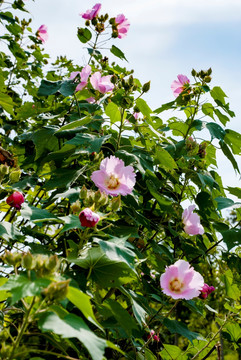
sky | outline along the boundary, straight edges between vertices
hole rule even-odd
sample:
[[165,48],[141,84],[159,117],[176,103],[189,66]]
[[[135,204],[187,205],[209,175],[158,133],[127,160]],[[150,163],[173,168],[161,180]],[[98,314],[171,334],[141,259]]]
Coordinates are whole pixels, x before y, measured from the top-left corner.
[[[191,79],[191,72],[192,68],[197,70],[213,68],[213,80],[211,84],[220,86],[229,97],[230,107],[236,114],[236,118],[231,121],[227,126],[236,131],[241,132],[241,104],[240,100],[241,92],[241,73],[240,69],[241,61],[241,0],[148,0],[117,0],[99,0],[102,4],[101,13],[109,13],[111,17],[123,13],[128,19],[131,25],[126,38],[116,39],[114,44],[125,53],[128,63],[120,60],[120,64],[136,71],[134,75],[143,83],[151,80],[151,89],[145,98],[152,109],[158,108],[164,103],[174,100],[170,86],[171,82],[176,78],[177,74],[185,74]],[[59,55],[65,55],[79,65],[86,65],[88,58],[87,52],[83,48],[76,35],[77,27],[84,27],[84,21],[79,14],[91,8],[97,2],[86,0],[24,0],[33,18],[32,29],[37,30],[40,25],[44,24],[48,25],[49,39],[45,45],[45,49],[50,55],[53,60]],[[224,156],[220,155],[218,159],[219,169],[225,185],[241,187],[239,176],[236,176],[229,162]],[[241,159],[236,158],[239,164],[241,168]]]

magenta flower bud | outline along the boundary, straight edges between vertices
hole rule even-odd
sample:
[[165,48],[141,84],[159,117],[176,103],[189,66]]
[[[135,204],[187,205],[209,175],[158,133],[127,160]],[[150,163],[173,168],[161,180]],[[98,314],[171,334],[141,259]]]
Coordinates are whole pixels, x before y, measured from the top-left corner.
[[81,211],[79,215],[79,219],[81,224],[81,226],[86,227],[93,227],[99,222],[100,218],[100,216],[94,212],[92,212],[92,210],[88,208],[85,208],[85,209]]
[[159,336],[158,335],[154,335],[153,338],[153,340],[159,342],[160,340]]
[[17,191],[15,192],[9,196],[6,200],[7,204],[19,210],[20,208],[21,210],[21,205],[24,201],[24,197],[23,194]]
[[121,38],[125,37],[129,29],[130,24],[128,20],[128,18],[127,20],[123,14],[119,14],[115,19],[115,22],[117,25],[118,38],[123,39]]
[[204,280],[201,274],[194,270],[187,261],[183,260],[178,260],[172,265],[166,268],[165,273],[161,275],[160,281],[162,290],[166,295],[170,296],[174,299],[184,299],[189,300],[200,295],[202,289],[204,285]]
[[175,97],[179,97],[177,96],[184,91],[186,86],[190,83],[190,80],[186,77],[188,76],[182,75],[181,74],[177,76],[178,80],[174,80],[171,85],[171,88]]
[[134,168],[131,166],[125,166],[124,162],[120,159],[116,157],[111,155],[110,158],[106,158],[100,162],[100,170],[94,171],[91,176],[91,179],[99,189],[107,194],[114,196],[118,196],[119,194],[124,196],[132,193],[132,191],[136,181],[135,178]]
[[209,284],[204,283],[204,286],[202,287],[200,297],[204,299],[206,299],[210,293],[211,294],[214,290],[215,292],[215,288],[212,286],[207,285]]
[[114,89],[114,85],[115,84],[111,83],[111,79],[112,75],[102,76],[104,77],[102,77],[100,72],[96,72],[91,76],[90,80],[91,84],[96,91],[97,89],[100,93],[104,94],[110,92]]
[[192,235],[199,235],[197,234],[203,235],[204,233],[204,229],[200,222],[200,218],[198,214],[192,212],[195,208],[195,205],[190,205],[188,208],[183,211],[182,218],[184,225],[184,230],[187,234]]
[[85,13],[82,14],[78,14],[83,18],[87,20],[91,20],[96,17],[97,17],[99,12],[101,8],[101,4],[99,3],[98,3],[94,5],[92,9],[87,10]]
[[47,26],[45,25],[41,25],[37,31],[37,38],[44,43],[48,40]]

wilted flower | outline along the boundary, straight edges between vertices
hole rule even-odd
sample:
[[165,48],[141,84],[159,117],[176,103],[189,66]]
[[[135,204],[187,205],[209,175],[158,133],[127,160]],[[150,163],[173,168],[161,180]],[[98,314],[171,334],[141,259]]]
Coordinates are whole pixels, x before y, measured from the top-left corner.
[[23,194],[17,191],[14,192],[14,193],[9,196],[6,200],[7,204],[19,210],[20,208],[21,210],[21,205],[24,201],[24,197]]
[[81,226],[88,227],[93,227],[99,222],[100,218],[100,216],[94,212],[89,208],[85,208],[85,209],[81,211],[79,215],[79,219],[81,224]]
[[37,31],[37,38],[44,43],[48,40],[47,26],[45,25],[41,25]]
[[200,218],[198,214],[192,212],[195,209],[195,205],[190,205],[188,208],[183,211],[182,218],[184,225],[184,230],[187,234],[191,235],[195,235],[199,234],[201,235],[204,233],[204,229],[202,225],[200,223]]
[[207,285],[209,284],[204,283],[204,286],[202,287],[200,297],[204,299],[206,299],[208,295],[212,293],[214,290],[215,292],[215,288],[212,286]]
[[204,285],[204,280],[201,274],[194,270],[187,261],[183,260],[178,260],[172,265],[166,268],[165,273],[161,275],[160,281],[162,290],[166,295],[170,296],[174,299],[184,299],[189,300],[200,295],[202,289]]
[[178,80],[174,80],[171,85],[171,88],[175,97],[179,97],[178,96],[182,91],[184,91],[186,86],[190,83],[190,80],[186,77],[188,76],[182,75],[181,74],[177,76]]
[[129,29],[130,24],[128,20],[128,18],[127,20],[123,14],[119,14],[115,19],[115,22],[117,25],[118,38],[122,38],[125,37]]
[[110,158],[106,158],[102,160],[100,166],[100,170],[94,171],[91,176],[92,180],[98,188],[108,194],[113,196],[122,195],[126,195],[131,193],[135,184],[135,175],[133,166],[125,166],[124,162],[120,159],[114,156],[110,156]]
[[104,76],[102,77],[100,72],[96,72],[91,76],[90,81],[94,89],[97,90],[103,94],[107,93],[112,91],[114,87],[114,85],[115,84],[111,83],[111,75]]
[[92,9],[87,10],[85,13],[81,14],[78,14],[83,18],[87,20],[91,20],[96,17],[97,17],[98,14],[101,8],[101,4],[99,3],[98,3],[94,5]]
[[70,74],[70,79],[75,79],[79,73],[80,77],[80,81],[81,81],[77,86],[75,90],[75,91],[79,91],[83,89],[87,84],[89,76],[91,72],[91,67],[88,65],[87,65],[80,71],[82,72],[77,71]]

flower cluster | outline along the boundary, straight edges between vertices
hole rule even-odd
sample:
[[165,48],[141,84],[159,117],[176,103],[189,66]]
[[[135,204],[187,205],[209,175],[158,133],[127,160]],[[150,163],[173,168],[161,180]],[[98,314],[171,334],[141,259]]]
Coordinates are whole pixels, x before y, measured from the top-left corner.
[[204,283],[204,286],[202,287],[200,297],[204,299],[206,299],[208,296],[209,295],[214,291],[215,291],[215,288],[212,286],[207,285],[209,284]]

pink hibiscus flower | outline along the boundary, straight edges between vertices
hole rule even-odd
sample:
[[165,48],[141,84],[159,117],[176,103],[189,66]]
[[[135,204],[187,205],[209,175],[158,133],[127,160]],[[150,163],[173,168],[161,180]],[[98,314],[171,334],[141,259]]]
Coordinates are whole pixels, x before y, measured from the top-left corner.
[[174,80],[171,85],[171,88],[175,97],[179,97],[178,96],[181,92],[185,90],[186,85],[190,83],[190,81],[187,77],[187,76],[181,74],[177,76],[178,80]]
[[37,38],[43,42],[41,43],[45,43],[48,39],[47,26],[45,25],[41,25],[37,31]]
[[77,86],[75,91],[79,91],[81,90],[87,85],[89,76],[91,72],[91,67],[88,65],[86,65],[82,70],[81,72],[77,71],[70,74],[70,79],[74,79],[79,73],[81,81]]
[[102,160],[100,166],[100,170],[94,171],[91,176],[92,180],[98,188],[108,194],[113,196],[122,195],[127,195],[131,193],[135,184],[135,175],[133,166],[125,166],[124,162],[120,159],[114,156],[110,156],[110,158],[106,158]]
[[88,227],[93,227],[99,222],[100,218],[101,217],[90,209],[89,208],[85,208],[85,209],[81,211],[79,215],[79,219],[81,224],[81,226]]
[[130,24],[128,20],[128,18],[127,20],[123,14],[119,14],[115,19],[115,22],[117,25],[118,38],[120,38],[120,39],[126,36],[129,29]]
[[189,300],[200,295],[202,289],[204,285],[204,280],[201,274],[194,270],[187,261],[183,260],[178,260],[172,265],[166,268],[165,273],[161,275],[160,281],[162,290],[166,295],[170,296],[174,299],[184,299]]
[[187,234],[192,235],[199,235],[197,234],[203,235],[204,233],[204,229],[200,222],[200,218],[198,214],[192,212],[195,208],[195,205],[190,205],[188,208],[183,211],[182,218],[184,225],[184,230]]
[[115,84],[111,83],[111,75],[104,76],[102,77],[100,72],[96,72],[91,76],[90,81],[94,89],[97,90],[103,94],[107,93],[112,91],[114,87],[114,85]]
[[83,18],[87,20],[91,20],[96,17],[97,17],[99,12],[101,8],[101,4],[99,3],[98,3],[94,5],[92,9],[88,10],[84,13],[82,14],[78,14]]

